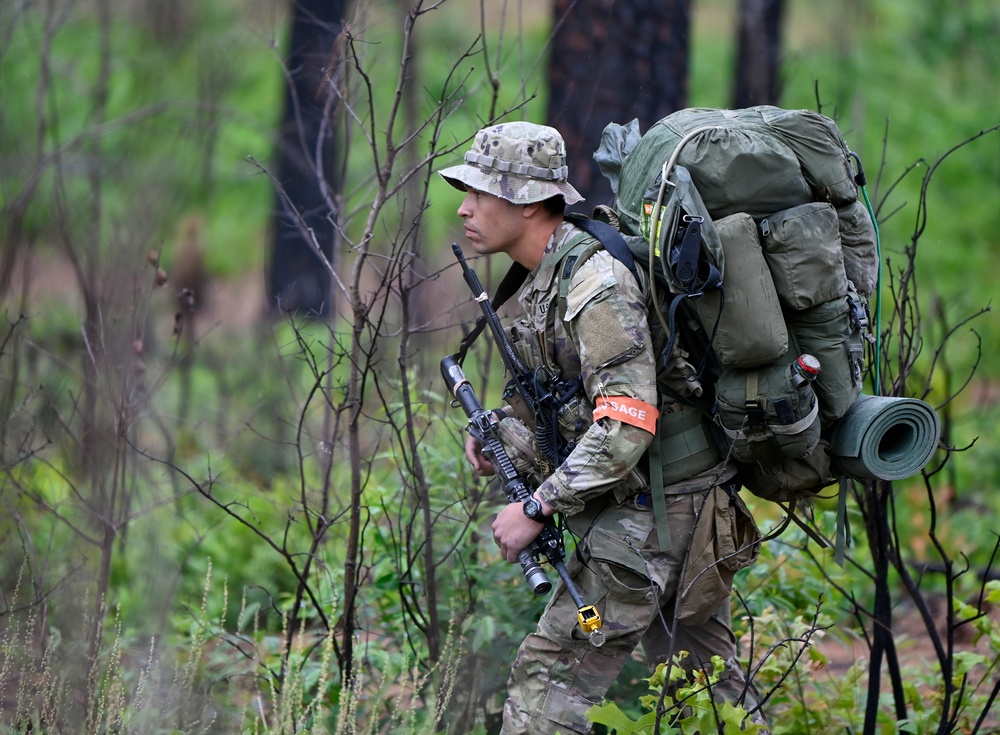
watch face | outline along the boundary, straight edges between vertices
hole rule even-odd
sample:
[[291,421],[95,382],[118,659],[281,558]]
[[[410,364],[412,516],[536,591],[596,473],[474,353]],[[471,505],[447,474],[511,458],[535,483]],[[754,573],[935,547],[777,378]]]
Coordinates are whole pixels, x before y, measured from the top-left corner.
[[541,504],[537,499],[529,498],[523,502],[523,511],[526,516],[531,519],[536,520],[538,519],[542,512]]

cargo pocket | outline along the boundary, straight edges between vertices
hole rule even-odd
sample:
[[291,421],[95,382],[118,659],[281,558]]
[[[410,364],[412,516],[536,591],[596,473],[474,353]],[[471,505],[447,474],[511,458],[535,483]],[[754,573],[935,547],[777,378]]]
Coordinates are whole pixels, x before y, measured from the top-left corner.
[[639,552],[646,540],[631,539],[631,544],[602,528],[597,527],[592,529],[587,538],[587,546],[592,561],[599,573],[602,582],[610,599],[627,604],[631,604],[652,601],[658,597],[662,590],[650,577],[652,570],[650,565]]
[[761,534],[748,508],[736,492],[718,485],[707,493],[692,540],[684,572],[678,607],[678,621],[688,625],[704,623],[716,609],[719,603],[730,596],[735,573],[753,563],[759,554]]
[[[632,511],[609,508],[585,537],[583,562],[593,575],[593,588],[586,590],[587,600],[593,600],[605,621],[604,630],[609,639],[642,634],[657,614],[667,582],[671,584],[670,594],[676,587],[679,564],[661,553],[644,548],[652,532],[653,521],[652,514],[638,514]],[[627,523],[632,529],[630,533],[620,519],[628,519]]]

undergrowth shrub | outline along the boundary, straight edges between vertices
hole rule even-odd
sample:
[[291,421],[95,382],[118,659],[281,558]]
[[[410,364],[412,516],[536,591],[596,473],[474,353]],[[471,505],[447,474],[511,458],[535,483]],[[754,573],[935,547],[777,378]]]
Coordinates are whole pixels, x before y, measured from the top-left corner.
[[752,721],[750,714],[744,707],[727,701],[717,702],[712,695],[712,690],[725,670],[725,662],[718,656],[712,658],[713,670],[709,672],[696,669],[690,674],[685,666],[686,652],[681,652],[671,662],[658,664],[653,674],[647,680],[650,693],[641,697],[640,702],[645,713],[635,720],[627,714],[613,701],[592,707],[586,714],[592,722],[607,727],[609,732],[618,735],[678,735],[696,732],[704,733],[717,732],[723,735],[753,735],[763,729]]
[[[431,735],[439,732],[458,683],[463,642],[454,624],[448,629],[440,662],[429,667],[386,640],[373,639],[358,646],[354,678],[345,684],[339,680],[334,651],[335,628],[324,634],[301,625],[291,652],[284,650],[283,637],[260,629],[258,609],[242,598],[232,626],[209,613],[209,608],[229,610],[228,586],[213,584],[210,565],[200,608],[194,611],[183,639],[131,641],[123,634],[118,610],[108,618],[116,628],[97,659],[87,663],[81,675],[66,662],[76,653],[67,649],[57,631],[50,631],[43,650],[38,647],[38,606],[24,606],[19,613],[4,616],[0,638],[0,733],[46,732],[55,735],[83,733],[114,733],[124,735],[213,733],[218,732],[263,735],[375,735]],[[11,601],[16,607],[21,591],[20,584]]]

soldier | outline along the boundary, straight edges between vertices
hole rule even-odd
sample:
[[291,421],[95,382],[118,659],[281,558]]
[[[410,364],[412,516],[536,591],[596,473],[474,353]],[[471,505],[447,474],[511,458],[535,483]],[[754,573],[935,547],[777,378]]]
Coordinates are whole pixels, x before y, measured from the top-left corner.
[[[518,298],[525,314],[511,326],[515,348],[529,367],[543,368],[566,380],[581,377],[580,393],[559,415],[561,431],[572,450],[558,466],[542,457],[534,438],[534,420],[517,404],[496,409],[508,454],[520,459],[535,482],[534,503],[510,503],[499,512],[493,524],[494,540],[509,563],[542,531],[537,516],[561,513],[568,529],[579,539],[568,565],[580,592],[602,613],[606,643],[594,648],[576,626],[576,606],[560,582],[534,631],[522,643],[510,674],[502,734],[589,733],[586,710],[600,701],[640,642],[651,667],[687,650],[692,664],[711,670],[711,657],[720,656],[728,666],[713,695],[756,708],[756,699],[737,662],[730,617],[731,573],[754,559],[759,535],[731,480],[735,472],[712,441],[702,413],[688,403],[701,393],[693,370],[677,348],[666,366],[657,358],[667,340],[655,320],[649,320],[643,286],[624,264],[599,247],[572,271],[564,300],[559,294],[566,250],[591,237],[563,216],[565,207],[583,199],[568,182],[564,140],[555,128],[514,121],[479,130],[463,164],[440,171],[445,181],[467,193],[458,211],[473,249],[480,254],[504,253],[530,271]],[[470,436],[464,449],[476,474],[494,474],[477,441]],[[649,447],[662,451],[663,482],[652,489],[647,481]],[[718,564],[713,551],[725,535],[737,553]],[[653,493],[664,493],[664,518],[653,512]],[[733,526],[751,541],[733,541]],[[753,721],[764,723],[758,709]]]

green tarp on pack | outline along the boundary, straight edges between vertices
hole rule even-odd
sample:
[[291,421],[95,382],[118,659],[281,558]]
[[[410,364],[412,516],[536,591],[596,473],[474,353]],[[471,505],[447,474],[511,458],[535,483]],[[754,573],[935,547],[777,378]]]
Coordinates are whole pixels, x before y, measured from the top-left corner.
[[643,196],[657,184],[663,167],[680,145],[675,164],[687,168],[713,220],[743,211],[758,220],[780,211],[811,201],[828,200],[835,206],[845,206],[858,199],[848,149],[834,121],[808,110],[788,110],[767,106],[739,110],[692,108],[679,111],[655,123],[628,153],[621,170],[617,190],[617,209],[636,235],[641,218]]

